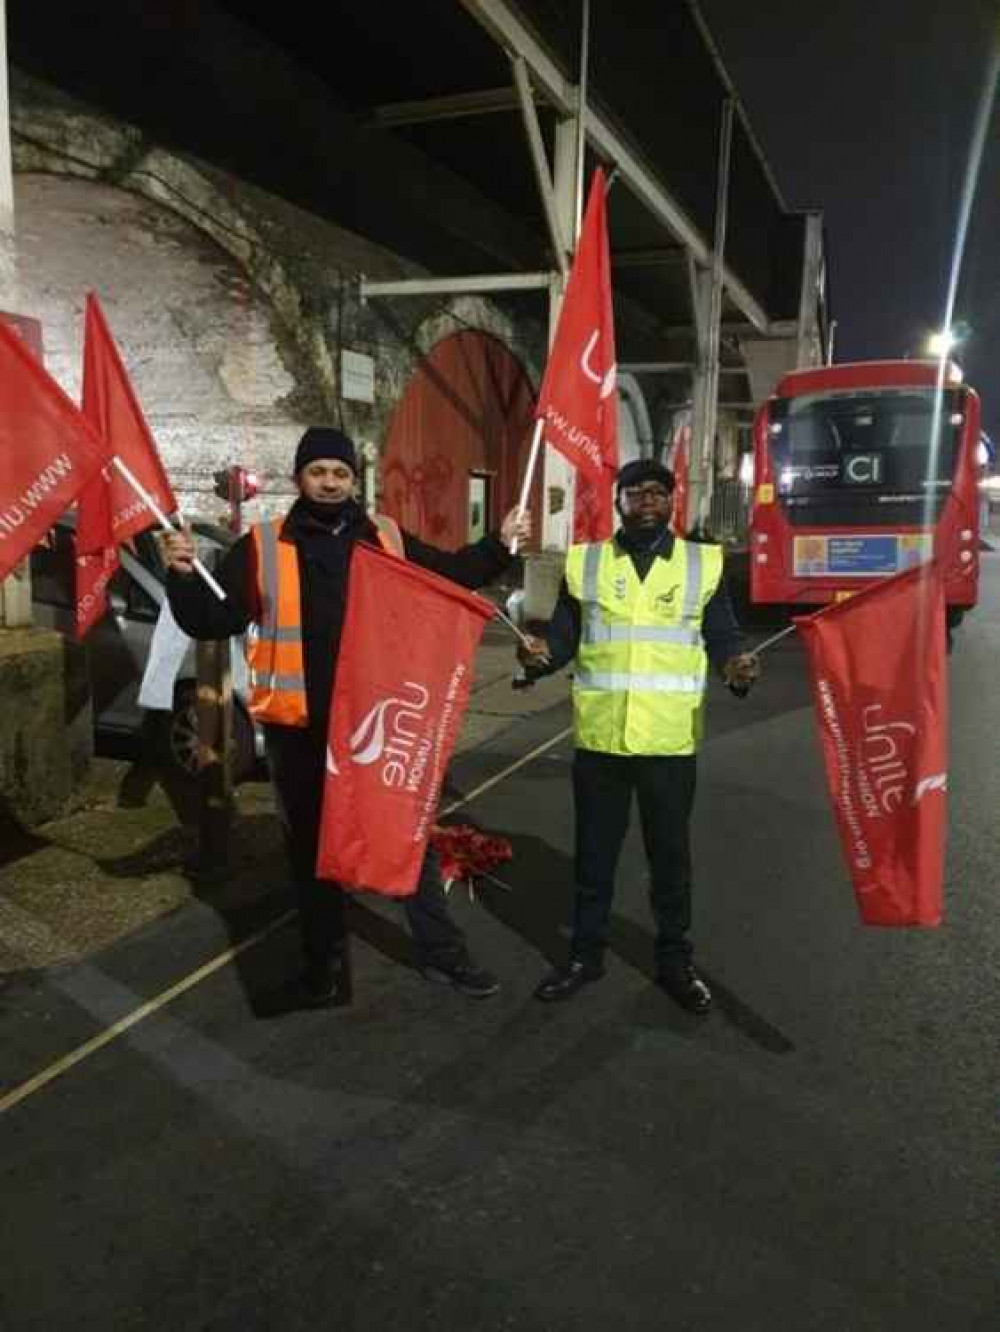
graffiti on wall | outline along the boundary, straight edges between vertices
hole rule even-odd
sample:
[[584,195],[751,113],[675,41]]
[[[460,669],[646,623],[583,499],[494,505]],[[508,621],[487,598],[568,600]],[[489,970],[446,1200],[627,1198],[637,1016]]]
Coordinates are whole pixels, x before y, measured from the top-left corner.
[[444,454],[437,453],[408,465],[398,456],[386,465],[383,475],[383,507],[399,517],[403,527],[422,534],[432,541],[440,541],[450,528],[450,513],[455,501],[451,492],[458,479],[453,460]]

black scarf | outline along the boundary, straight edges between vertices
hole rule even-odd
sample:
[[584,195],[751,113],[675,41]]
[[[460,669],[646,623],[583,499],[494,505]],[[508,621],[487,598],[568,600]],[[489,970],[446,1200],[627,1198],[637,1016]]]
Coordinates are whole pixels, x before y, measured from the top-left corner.
[[616,541],[620,548],[629,554],[640,580],[644,580],[657,557],[670,558],[673,551],[674,536],[668,524],[664,522],[648,528],[622,526],[616,535]]
[[351,551],[357,540],[374,537],[374,529],[362,506],[355,499],[336,505],[316,503],[300,498],[291,509],[286,520],[285,533],[293,537],[299,553],[302,588],[302,616],[306,676],[310,722],[321,730],[325,727],[346,602],[346,592]]

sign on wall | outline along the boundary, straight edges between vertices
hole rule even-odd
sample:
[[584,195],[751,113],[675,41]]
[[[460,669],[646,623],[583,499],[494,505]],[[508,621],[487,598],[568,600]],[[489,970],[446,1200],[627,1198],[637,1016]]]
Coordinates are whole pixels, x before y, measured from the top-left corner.
[[369,403],[374,403],[374,359],[366,354],[343,350],[341,354],[341,398]]

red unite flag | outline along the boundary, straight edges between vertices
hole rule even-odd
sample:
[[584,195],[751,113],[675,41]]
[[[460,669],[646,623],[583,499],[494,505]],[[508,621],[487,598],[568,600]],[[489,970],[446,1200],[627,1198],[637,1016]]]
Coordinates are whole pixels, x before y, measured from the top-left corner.
[[101,444],[78,409],[17,333],[0,321],[0,579],[5,578],[32,549],[98,472],[105,458]]
[[671,526],[673,532],[682,537],[687,534],[687,507],[689,484],[689,461],[692,436],[692,410],[688,408],[678,413],[674,419],[672,442],[669,465],[673,473],[675,481]]
[[613,488],[618,467],[616,361],[606,206],[607,185],[602,168],[595,171],[577,248],[536,409],[536,417],[544,421],[543,439],[561,452],[576,469],[576,501],[574,517],[574,542],[591,542],[610,538],[614,527]]
[[155,516],[110,461],[114,455],[121,459],[165,514],[176,510],[177,503],[159,457],[156,445],[95,294],[87,296],[83,384],[83,413],[105,445],[107,467],[81,497],[77,526],[77,549],[80,554],[103,553],[108,547],[117,546],[156,522]]
[[796,622],[809,656],[814,701],[830,794],[862,921],[867,924],[936,926],[941,923],[947,806],[947,696],[945,602],[941,571],[934,563],[893,577],[849,599]]
[[75,565],[76,636],[80,641],[104,615],[108,606],[107,587],[120,565],[117,548],[112,546],[100,555],[77,555]]
[[474,658],[485,624],[495,615],[491,603],[427,571],[361,543],[352,554],[345,621],[337,667],[331,716],[316,876],[397,898],[415,893],[430,832],[435,823],[441,787],[467,703],[474,672]]

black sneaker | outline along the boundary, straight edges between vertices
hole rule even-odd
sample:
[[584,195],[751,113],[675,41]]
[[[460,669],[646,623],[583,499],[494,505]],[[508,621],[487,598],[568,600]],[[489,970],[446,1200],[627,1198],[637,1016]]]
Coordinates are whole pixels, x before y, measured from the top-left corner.
[[496,995],[500,990],[500,982],[493,974],[468,958],[455,964],[433,963],[424,964],[419,968],[424,978],[436,984],[449,985],[468,997],[479,998],[487,998]]
[[712,1004],[712,994],[708,985],[689,962],[663,969],[658,975],[657,982],[663,990],[687,1011],[699,1016],[707,1014]]

